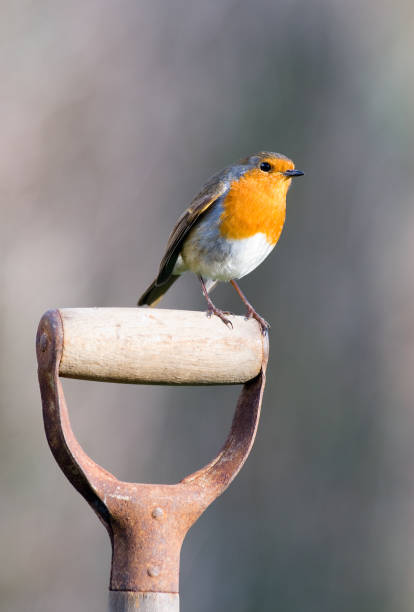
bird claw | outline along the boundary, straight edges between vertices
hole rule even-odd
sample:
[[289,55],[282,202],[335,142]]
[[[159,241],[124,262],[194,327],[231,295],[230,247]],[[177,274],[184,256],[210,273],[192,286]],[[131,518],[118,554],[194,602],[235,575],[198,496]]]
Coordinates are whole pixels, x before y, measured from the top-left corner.
[[262,333],[264,336],[267,335],[268,331],[271,327],[269,323],[262,317],[252,308],[249,308],[246,314],[245,319],[246,320],[253,318],[258,322],[261,328]]
[[232,314],[230,313],[221,311],[220,309],[216,308],[209,308],[206,313],[208,318],[210,318],[213,314],[222,320],[225,325],[230,328],[233,329],[233,325],[231,321],[224,315],[228,314]]

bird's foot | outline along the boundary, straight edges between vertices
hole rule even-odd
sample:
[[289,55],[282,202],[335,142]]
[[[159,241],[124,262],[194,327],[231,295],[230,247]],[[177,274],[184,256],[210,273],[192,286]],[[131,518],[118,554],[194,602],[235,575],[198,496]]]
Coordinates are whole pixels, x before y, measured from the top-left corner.
[[270,325],[266,320],[262,317],[251,307],[249,307],[247,311],[245,319],[248,320],[252,318],[254,318],[259,324],[261,328],[263,336],[264,335],[266,335],[271,326]]
[[229,327],[229,328],[233,328],[233,324],[232,323],[225,315],[227,315],[232,314],[228,312],[224,312],[213,305],[210,305],[207,311],[207,317],[211,318],[212,315],[214,315],[221,319],[225,325]]

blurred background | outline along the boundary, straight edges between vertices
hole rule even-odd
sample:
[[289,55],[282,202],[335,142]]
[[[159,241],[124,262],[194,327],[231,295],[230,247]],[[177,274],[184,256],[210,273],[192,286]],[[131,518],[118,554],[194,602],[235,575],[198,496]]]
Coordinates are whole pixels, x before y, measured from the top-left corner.
[[[2,0],[0,12],[1,135],[0,139],[1,249],[0,483],[1,487],[0,605],[3,610],[41,612],[106,609],[111,547],[104,529],[83,499],[71,487],[54,462],[44,437],[34,349],[35,330],[42,313],[51,307],[132,306],[154,275],[174,221],[203,183],[214,171],[256,150],[276,150],[290,156],[307,175],[289,190],[286,228],[274,254],[240,284],[259,311],[271,322],[271,359],[262,420],[254,450],[240,476],[189,532],[182,551],[181,598],[183,612],[280,610],[284,612],[412,611],[414,604],[414,485],[413,268],[414,244],[413,173],[414,152],[414,4],[408,0],[385,1],[279,0],[189,2],[81,0],[71,2]],[[123,480],[173,483],[207,462],[221,448],[240,388],[147,388],[69,381],[64,383],[74,429],[88,453]],[[188,275],[175,285],[161,305],[169,308],[206,309],[196,279]],[[223,285],[213,294],[218,305],[243,313],[236,295]]]

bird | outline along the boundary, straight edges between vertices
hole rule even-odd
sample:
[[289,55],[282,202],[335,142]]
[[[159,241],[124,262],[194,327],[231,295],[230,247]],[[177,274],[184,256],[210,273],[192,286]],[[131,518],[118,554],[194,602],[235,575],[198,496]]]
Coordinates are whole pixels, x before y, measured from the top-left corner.
[[157,277],[139,299],[138,306],[155,306],[176,280],[187,270],[198,276],[203,294],[207,302],[207,316],[215,315],[231,328],[233,323],[228,318],[229,312],[220,309],[212,302],[209,293],[218,282],[229,282],[236,291],[246,307],[246,319],[254,318],[259,324],[264,335],[268,332],[269,323],[257,313],[236,282],[259,266],[276,246],[284,226],[286,211],[286,197],[293,178],[304,175],[302,171],[296,169],[292,160],[280,153],[263,151],[251,155],[221,170],[210,178],[177,221],[169,237],[165,253],[161,261]]

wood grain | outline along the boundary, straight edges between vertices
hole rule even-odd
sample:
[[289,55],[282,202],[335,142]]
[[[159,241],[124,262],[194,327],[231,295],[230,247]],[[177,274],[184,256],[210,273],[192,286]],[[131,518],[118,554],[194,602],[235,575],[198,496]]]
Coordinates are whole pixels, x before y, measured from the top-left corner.
[[178,593],[145,593],[125,591],[109,591],[108,612],[179,612],[179,597]]
[[234,316],[229,317],[233,324],[233,329],[229,329],[216,317],[208,318],[204,312],[141,308],[80,308],[59,310],[64,327],[64,345],[59,374],[64,377],[127,383],[189,385],[244,383],[257,375],[261,367],[264,348],[263,337],[256,321]]

